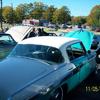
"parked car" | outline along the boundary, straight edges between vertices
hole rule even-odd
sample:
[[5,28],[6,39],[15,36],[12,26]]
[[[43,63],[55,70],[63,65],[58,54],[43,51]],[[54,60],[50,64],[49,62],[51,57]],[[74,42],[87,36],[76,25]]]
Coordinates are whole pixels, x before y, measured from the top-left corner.
[[4,59],[6,57],[16,44],[15,40],[11,37],[11,35],[3,33],[0,33],[0,60]]
[[91,49],[97,49],[100,45],[100,35],[94,35],[91,47]]
[[58,36],[54,33],[47,33],[49,37],[50,36]]
[[91,45],[91,49],[96,51],[96,61],[99,65],[100,59],[100,35],[94,35],[93,40]]
[[27,38],[31,37],[31,32],[32,32],[34,27],[33,26],[29,26],[21,25],[19,26],[15,26],[11,27],[8,31],[5,32],[8,34],[10,34],[17,43]]
[[[44,32],[48,34],[45,34],[42,32],[43,28],[36,28],[33,26],[27,25],[29,26],[23,25],[19,25],[21,26],[16,26],[12,27],[7,31],[5,32],[8,34],[10,34],[17,43],[23,40],[31,37],[40,36],[46,36],[44,35],[48,36],[46,35],[50,36],[54,36],[57,34],[53,33],[48,33],[44,31]],[[36,33],[35,34],[36,29],[37,31],[38,29],[38,33]],[[34,31],[35,32],[33,32],[33,29]],[[35,33],[34,35],[33,33],[34,33]]]
[[96,30],[96,32],[100,32],[100,27],[97,27],[99,28],[96,28],[95,32]]
[[[5,40],[3,41],[10,41],[11,39],[11,41],[8,45],[6,42],[6,47],[2,42],[2,47],[0,42],[0,60],[5,58],[7,55],[8,57],[8,55],[16,44],[21,41],[28,38],[35,37],[35,33],[34,35],[35,32],[32,31],[35,29],[33,26],[28,26],[22,25],[20,26],[16,26],[12,27],[7,31],[4,33],[0,33],[0,39],[4,39],[1,41]],[[58,36],[54,33],[47,33],[47,36]]]
[[24,26],[20,25],[22,26],[16,26],[12,27],[9,29],[4,33],[0,33],[0,61],[7,57],[8,55],[12,50],[17,43],[27,38],[31,37],[31,33],[33,29],[33,26]]
[[0,99],[3,100],[63,100],[63,99],[65,95],[79,84],[85,79],[93,72],[96,70],[95,53],[96,52],[86,52],[85,48],[80,40],[72,38],[60,37],[54,37],[49,36],[45,37],[39,37],[29,38],[22,41],[16,45],[16,46],[7,58],[1,62],[0,63]]
[[65,29],[69,28],[68,27],[66,24],[62,24],[60,28]]

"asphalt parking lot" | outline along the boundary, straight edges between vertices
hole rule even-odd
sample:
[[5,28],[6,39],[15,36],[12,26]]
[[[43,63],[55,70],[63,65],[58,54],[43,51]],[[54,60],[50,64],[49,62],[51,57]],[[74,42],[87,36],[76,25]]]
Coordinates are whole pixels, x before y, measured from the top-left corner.
[[79,86],[69,93],[66,99],[66,100],[70,99],[68,100],[100,100],[100,66],[99,64],[98,74],[96,75],[90,75],[86,80],[82,82],[83,83],[79,85]]

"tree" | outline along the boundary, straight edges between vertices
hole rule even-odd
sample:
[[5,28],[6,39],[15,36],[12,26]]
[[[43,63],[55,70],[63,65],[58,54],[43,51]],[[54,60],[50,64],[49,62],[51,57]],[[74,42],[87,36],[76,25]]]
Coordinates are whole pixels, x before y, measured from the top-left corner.
[[91,26],[96,27],[100,27],[100,5],[95,5],[97,6],[93,7],[87,19],[88,24]]
[[15,10],[16,12],[16,21],[17,23],[21,23],[23,19],[25,19],[28,15],[29,17],[29,12],[30,14],[29,9],[29,5],[27,4],[21,4],[17,6]]
[[72,24],[75,25],[81,25],[86,23],[86,17],[82,16],[77,16],[79,17],[72,17]]
[[43,19],[45,19],[49,21],[49,22],[53,22],[52,21],[53,14],[56,9],[56,8],[53,7],[55,6],[51,6],[47,8],[48,9],[44,11],[43,15]]
[[33,10],[31,14],[32,18],[39,19],[41,19],[43,15],[43,13],[47,7],[46,5],[45,5],[41,2],[34,2],[33,6]]
[[25,7],[26,8],[25,11],[26,9],[25,14],[26,18],[32,18],[32,14],[31,14],[34,9],[33,3],[28,3],[30,4],[26,4]]
[[13,24],[13,22],[15,19],[15,12],[13,8],[14,7],[8,6],[4,7],[3,8],[3,17],[5,22],[8,23]]
[[70,12],[68,8],[65,6],[61,7],[63,8],[57,9],[56,10],[53,14],[53,19],[52,17],[53,22],[60,24],[64,23],[62,24],[66,23],[71,20]]

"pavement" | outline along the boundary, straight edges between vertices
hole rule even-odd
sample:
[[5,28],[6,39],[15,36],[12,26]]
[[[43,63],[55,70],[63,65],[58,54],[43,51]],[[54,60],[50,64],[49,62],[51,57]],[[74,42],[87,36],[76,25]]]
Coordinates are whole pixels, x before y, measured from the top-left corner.
[[84,81],[76,88],[69,93],[66,99],[67,100],[100,100],[100,66],[99,64],[98,71],[97,75],[91,74],[93,75],[91,75]]

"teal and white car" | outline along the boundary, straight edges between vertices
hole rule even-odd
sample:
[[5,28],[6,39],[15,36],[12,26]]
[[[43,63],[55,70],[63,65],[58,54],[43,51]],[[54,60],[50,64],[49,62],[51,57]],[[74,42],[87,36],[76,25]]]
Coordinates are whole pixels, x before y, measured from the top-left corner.
[[39,37],[29,38],[19,42],[7,58],[0,62],[0,100],[63,100],[66,94],[74,88],[84,80],[92,73],[96,70],[95,52],[90,52],[85,50],[84,46],[80,40],[72,38],[61,37],[53,36],[45,36],[47,37],[42,36],[44,37]]

